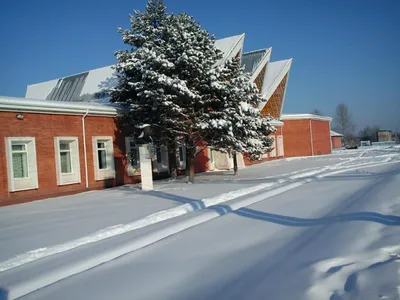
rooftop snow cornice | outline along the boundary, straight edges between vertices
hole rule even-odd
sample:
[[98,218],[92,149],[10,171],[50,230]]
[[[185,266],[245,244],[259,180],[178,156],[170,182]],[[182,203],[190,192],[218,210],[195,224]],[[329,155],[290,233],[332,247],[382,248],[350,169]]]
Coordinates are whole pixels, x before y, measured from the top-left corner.
[[338,137],[343,137],[343,135],[335,131],[331,130],[330,133],[331,136],[333,137],[337,136]]
[[332,118],[327,116],[323,116],[311,114],[283,114],[280,119],[283,121],[288,120],[302,120],[306,119],[309,120],[313,120],[330,121],[328,122],[332,121]]

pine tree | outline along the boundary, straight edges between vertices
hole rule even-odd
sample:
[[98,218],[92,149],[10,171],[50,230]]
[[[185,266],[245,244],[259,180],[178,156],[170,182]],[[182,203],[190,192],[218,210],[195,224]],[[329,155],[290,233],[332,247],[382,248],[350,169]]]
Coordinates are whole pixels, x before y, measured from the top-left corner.
[[234,58],[223,66],[219,74],[220,86],[219,84],[220,98],[225,100],[221,102],[216,102],[210,114],[209,122],[206,127],[210,127],[213,131],[217,133],[209,143],[210,147],[216,150],[233,154],[235,176],[237,172],[237,160],[236,153],[245,153],[252,159],[258,159],[264,154],[272,149],[272,140],[268,135],[276,130],[270,123],[271,118],[262,116],[258,108],[258,104],[263,101],[255,84],[251,82],[249,74],[244,73],[239,58]]
[[[167,14],[165,6],[162,0],[149,0],[144,13],[136,11],[130,18],[131,24],[131,29],[125,30],[120,29],[124,43],[131,46],[131,50],[117,51],[116,55],[118,62],[116,66],[119,84],[110,91],[112,101],[120,104],[128,109],[121,120],[124,124],[138,125],[147,124],[151,125],[158,140],[163,143],[167,144],[171,152],[175,152],[175,143],[182,140],[186,146],[190,172],[189,180],[193,183],[196,148],[199,143],[208,138],[209,132],[205,132],[207,136],[203,134],[203,125],[208,116],[209,107],[214,103],[218,102],[212,86],[218,81],[214,67],[222,56],[220,51],[215,48],[215,42],[213,37],[188,15],[183,13],[178,15]],[[175,163],[174,157],[169,163]]]

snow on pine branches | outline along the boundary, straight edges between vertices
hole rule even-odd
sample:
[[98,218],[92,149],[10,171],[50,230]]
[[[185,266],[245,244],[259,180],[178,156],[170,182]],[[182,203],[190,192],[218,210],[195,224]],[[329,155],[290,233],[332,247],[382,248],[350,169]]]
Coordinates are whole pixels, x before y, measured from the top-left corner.
[[185,142],[189,166],[194,173],[194,162],[197,146],[204,143],[223,151],[243,151],[257,155],[270,147],[269,139],[261,135],[268,134],[273,130],[267,118],[261,118],[258,109],[254,108],[259,99],[258,92],[238,65],[238,59],[223,66],[217,66],[223,55],[215,46],[215,39],[190,16],[184,13],[176,14],[168,14],[162,0],[149,0],[145,12],[134,11],[130,18],[131,29],[119,29],[123,41],[131,49],[116,51],[118,85],[110,90],[111,101],[128,108],[121,119],[122,123],[133,125],[150,124],[153,129],[155,139],[173,149],[177,139]]

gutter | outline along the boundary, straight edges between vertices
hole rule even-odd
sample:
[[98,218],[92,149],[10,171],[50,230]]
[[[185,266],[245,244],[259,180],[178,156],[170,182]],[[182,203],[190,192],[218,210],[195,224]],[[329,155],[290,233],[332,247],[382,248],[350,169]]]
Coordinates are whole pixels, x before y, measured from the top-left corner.
[[85,174],[85,178],[86,188],[90,187],[89,186],[88,177],[88,168],[87,159],[86,142],[86,136],[85,123],[85,119],[87,116],[89,112],[89,109],[87,109],[85,114],[82,117],[82,130],[83,138],[84,156]]

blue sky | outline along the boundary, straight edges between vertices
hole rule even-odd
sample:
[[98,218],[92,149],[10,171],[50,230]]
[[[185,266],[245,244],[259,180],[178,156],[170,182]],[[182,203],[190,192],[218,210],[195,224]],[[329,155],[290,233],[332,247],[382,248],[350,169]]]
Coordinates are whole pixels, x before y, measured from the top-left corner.
[[[346,103],[351,111],[358,130],[367,125],[376,125],[394,130],[400,130],[400,0],[342,0],[328,1],[312,0],[274,1],[256,0],[250,1],[216,0],[189,1],[175,0],[164,0],[170,13],[185,11],[201,23],[203,27],[220,38],[246,32],[245,50],[253,50],[273,46],[272,60],[294,58],[284,108],[284,113],[308,113],[317,108],[327,115],[333,116],[337,104]],[[115,63],[113,53],[124,46],[119,35],[116,31],[117,27],[129,27],[128,15],[134,9],[144,10],[146,0],[82,0],[56,1],[41,0],[26,1],[3,1],[0,7],[1,44],[0,49],[0,95],[24,97],[27,84],[41,82]]]

